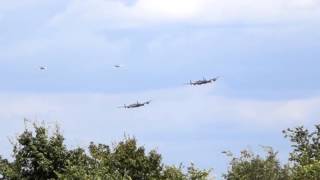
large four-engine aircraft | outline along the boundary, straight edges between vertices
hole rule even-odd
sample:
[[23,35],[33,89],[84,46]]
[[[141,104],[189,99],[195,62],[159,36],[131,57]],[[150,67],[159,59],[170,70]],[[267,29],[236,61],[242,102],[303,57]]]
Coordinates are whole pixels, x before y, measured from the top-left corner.
[[[218,77],[214,77],[216,78],[208,79],[203,78],[202,80],[192,81],[190,79],[190,82],[185,84],[190,85],[196,86],[197,85],[202,85],[215,82],[220,78]],[[126,108],[124,109],[136,108],[144,106],[150,104],[151,100],[144,102],[141,103],[137,101],[138,102],[128,105],[121,106],[118,108]],[[48,69],[47,68],[46,66],[45,66],[40,66],[39,69],[43,71]],[[122,65],[114,65],[114,68],[118,68],[122,67]]]
[[144,106],[148,104],[150,104],[151,100],[149,101],[148,101],[141,103],[137,101],[138,102],[129,105],[119,106],[119,108],[124,108],[128,109],[132,108],[136,108]]
[[45,66],[41,66],[38,68],[42,71],[47,70],[47,67]]
[[218,77],[214,77],[216,78],[208,79],[203,78],[202,80],[192,81],[190,79],[190,82],[186,84],[191,85],[202,85],[215,82],[216,81],[220,78]]

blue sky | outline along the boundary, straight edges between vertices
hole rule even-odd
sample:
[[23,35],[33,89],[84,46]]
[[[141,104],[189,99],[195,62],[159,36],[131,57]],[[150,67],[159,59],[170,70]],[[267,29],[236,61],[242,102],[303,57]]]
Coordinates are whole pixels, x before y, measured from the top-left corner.
[[[236,152],[248,147],[259,151],[259,145],[270,145],[280,152],[281,159],[285,160],[290,146],[282,136],[281,130],[302,124],[308,126],[318,123],[320,99],[318,79],[320,78],[319,65],[320,49],[320,28],[318,20],[320,16],[320,2],[316,0],[245,0],[241,1],[231,0],[140,0],[132,1],[110,0],[70,0],[64,1],[14,0],[0,2],[0,107],[0,118],[4,125],[0,129],[1,153],[9,157],[11,145],[6,137],[13,137],[23,129],[23,118],[60,124],[70,147],[85,146],[92,140],[104,143],[120,140],[124,133],[136,136],[142,145],[152,148],[156,148],[163,154],[165,162],[176,164],[180,162],[188,163],[192,161],[204,168],[213,167],[216,174],[221,174],[226,168],[227,159],[219,152],[227,149]],[[183,85],[187,81],[215,76],[222,76],[216,84],[197,88]],[[125,111],[115,108],[121,104],[152,99],[151,105],[141,109]],[[42,73],[38,68],[41,64],[48,66],[48,70]],[[124,64],[123,68],[115,70],[111,67],[115,64]]]

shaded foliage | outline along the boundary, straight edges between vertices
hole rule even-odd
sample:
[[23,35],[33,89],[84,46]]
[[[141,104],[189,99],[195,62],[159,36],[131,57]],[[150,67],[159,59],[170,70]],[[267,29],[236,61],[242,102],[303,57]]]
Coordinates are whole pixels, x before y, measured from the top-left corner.
[[[182,165],[178,166],[170,166],[163,164],[161,155],[156,150],[146,151],[143,146],[138,146],[136,139],[126,137],[121,141],[111,146],[91,142],[88,149],[78,148],[69,150],[64,143],[64,138],[57,127],[54,132],[49,132],[45,126],[40,126],[34,125],[32,130],[25,129],[25,131],[17,137],[16,141],[13,145],[13,162],[3,159],[0,155],[0,179],[5,180],[42,180],[67,179],[81,180],[85,179],[118,180],[208,180],[210,175],[210,170],[202,170],[197,168],[192,164],[186,168]],[[290,154],[288,165],[281,165],[277,157],[277,153],[271,148],[265,148],[266,156],[257,155],[247,150],[241,151],[238,157],[229,152],[222,152],[231,158],[228,170],[223,176],[223,179],[232,180],[320,180],[320,125],[316,125],[315,130],[311,132],[307,129],[301,126],[293,129],[287,129],[283,131],[285,138],[288,138],[291,143],[292,151]]]
[[271,149],[267,150],[267,155],[263,158],[248,151],[242,151],[239,157],[233,157],[232,153],[224,152],[224,153],[231,157],[229,169],[227,173],[223,175],[224,178],[230,180],[293,180],[320,180],[320,125],[316,125],[314,131],[312,132],[302,126],[291,129],[289,128],[283,131],[285,138],[288,138],[291,143],[292,151],[290,155],[288,164],[284,166],[280,166],[279,161],[277,158],[277,153]]
[[14,145],[13,150],[13,162],[0,158],[0,179],[13,180],[36,180],[59,179],[72,179],[76,180],[89,179],[131,180],[203,180],[208,178],[210,171],[197,169],[193,164],[185,171],[182,167],[177,168],[173,166],[167,166],[163,164],[161,155],[154,150],[147,152],[143,146],[138,146],[135,138],[126,138],[118,143],[111,147],[104,144],[96,144],[92,141],[88,148],[88,154],[85,149],[77,148],[69,151],[64,143],[64,138],[57,128],[52,135],[48,135],[48,131],[47,127],[34,125],[34,129],[30,130],[26,129],[21,135],[17,137],[17,141]]
[[290,154],[290,161],[293,162],[293,179],[305,179],[316,180],[320,179],[320,125],[316,125],[314,131],[312,132],[302,126],[291,129],[284,130],[285,137],[291,141],[293,150]]
[[230,153],[227,155],[233,159],[230,162],[230,168],[227,174],[222,175],[224,178],[230,180],[284,180],[289,179],[289,172],[287,167],[281,167],[279,161],[276,156],[277,156],[277,152],[274,152],[272,148],[268,148],[266,157],[263,158],[247,150],[242,150],[239,157],[235,157]]

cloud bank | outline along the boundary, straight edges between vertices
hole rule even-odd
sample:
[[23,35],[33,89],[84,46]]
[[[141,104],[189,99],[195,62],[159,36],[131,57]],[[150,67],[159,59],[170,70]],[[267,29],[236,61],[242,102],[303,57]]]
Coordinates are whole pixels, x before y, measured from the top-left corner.
[[[182,88],[166,89],[137,93],[108,94],[94,93],[72,94],[45,94],[41,95],[31,94],[1,94],[0,115],[0,119],[9,123],[23,120],[24,117],[33,119],[44,120],[56,120],[70,125],[74,124],[89,123],[108,124],[107,128],[116,129],[126,124],[133,125],[141,131],[175,131],[178,127],[183,126],[191,129],[199,125],[204,124],[226,123],[232,125],[248,125],[261,128],[272,128],[281,126],[286,127],[309,122],[315,120],[315,117],[320,115],[318,108],[320,104],[320,97],[300,99],[283,100],[279,101],[267,100],[241,99],[213,95],[213,89],[209,87],[202,87],[200,88]],[[148,106],[142,108],[126,110],[116,108],[119,106],[149,99],[154,101]]]
[[133,27],[138,27],[148,25],[154,25],[166,23],[206,24],[260,24],[269,23],[292,22],[299,22],[314,21],[318,19],[320,14],[320,0],[244,0],[240,1],[236,0],[139,0],[129,5],[123,1],[107,0],[72,0],[64,12],[59,14],[54,18],[52,23],[56,25],[72,23],[74,25],[84,23],[92,27],[102,27],[107,28],[120,27],[124,28]]

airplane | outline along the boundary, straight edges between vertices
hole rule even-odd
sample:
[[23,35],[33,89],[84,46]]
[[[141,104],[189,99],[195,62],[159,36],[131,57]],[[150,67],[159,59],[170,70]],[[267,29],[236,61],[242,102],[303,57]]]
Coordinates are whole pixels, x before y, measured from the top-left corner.
[[48,68],[44,66],[40,66],[39,69],[43,71],[47,69]]
[[138,102],[138,101],[135,103],[128,105],[120,106],[117,108],[125,108],[129,109],[132,108],[136,108],[144,106],[148,104],[150,104],[151,100],[141,103]]
[[220,78],[218,77],[214,77],[216,78],[208,79],[208,80],[204,78],[202,79],[204,80],[191,81],[190,79],[190,82],[186,84],[189,85],[201,85],[215,82],[216,81]]
[[116,64],[112,67],[116,68],[120,68],[124,66],[125,65],[118,64]]

